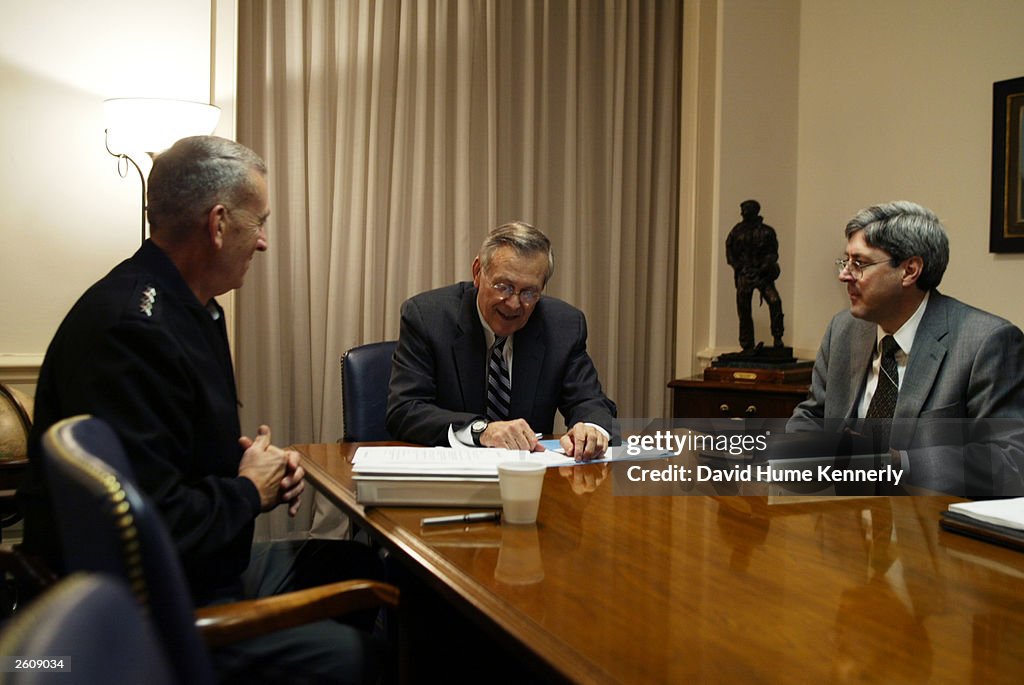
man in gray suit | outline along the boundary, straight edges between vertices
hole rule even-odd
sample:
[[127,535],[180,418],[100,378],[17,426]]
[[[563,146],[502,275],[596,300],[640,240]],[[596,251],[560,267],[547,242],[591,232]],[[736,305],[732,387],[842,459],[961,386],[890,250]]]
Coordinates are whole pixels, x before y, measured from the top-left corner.
[[594,365],[586,350],[587,330],[584,314],[561,300],[541,295],[554,269],[549,238],[528,223],[513,222],[491,230],[472,265],[473,280],[419,294],[402,305],[400,337],[393,361],[386,424],[395,438],[427,445],[459,444],[527,450],[538,450],[537,432],[552,433],[555,410],[561,411],[569,430],[561,441],[567,455],[581,461],[601,456],[618,431],[615,405],[603,394]]
[[961,494],[1010,494],[1021,489],[1024,458],[1019,440],[1024,409],[1024,335],[1014,324],[939,293],[937,289],[949,260],[948,240],[942,224],[930,210],[911,202],[901,201],[864,208],[846,225],[846,257],[837,261],[839,280],[846,285],[851,307],[833,317],[818,351],[808,398],[797,406],[787,426],[789,432],[828,429],[865,433],[872,420],[882,426],[881,451],[889,447],[894,466],[907,470],[911,484]]

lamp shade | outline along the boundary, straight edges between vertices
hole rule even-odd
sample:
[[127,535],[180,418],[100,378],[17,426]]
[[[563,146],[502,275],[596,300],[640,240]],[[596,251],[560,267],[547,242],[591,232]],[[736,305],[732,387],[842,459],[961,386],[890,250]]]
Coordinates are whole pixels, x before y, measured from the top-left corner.
[[117,98],[104,101],[108,148],[112,154],[121,153],[128,154],[144,152],[154,154],[166,149],[179,139],[189,136],[211,134],[216,127],[220,114],[220,108],[209,104],[179,100],[152,98]]

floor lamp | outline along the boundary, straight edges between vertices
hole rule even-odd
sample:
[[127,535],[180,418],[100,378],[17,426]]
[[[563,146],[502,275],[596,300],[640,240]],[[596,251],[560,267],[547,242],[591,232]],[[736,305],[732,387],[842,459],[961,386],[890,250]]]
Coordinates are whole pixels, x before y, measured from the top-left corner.
[[138,172],[141,183],[141,242],[146,240],[146,178],[136,159],[145,154],[151,157],[169,147],[179,139],[194,135],[206,135],[212,133],[220,117],[220,108],[209,104],[179,100],[152,98],[117,98],[104,100],[105,122],[105,143],[108,153],[118,158],[118,171],[122,178],[128,175],[129,163]]

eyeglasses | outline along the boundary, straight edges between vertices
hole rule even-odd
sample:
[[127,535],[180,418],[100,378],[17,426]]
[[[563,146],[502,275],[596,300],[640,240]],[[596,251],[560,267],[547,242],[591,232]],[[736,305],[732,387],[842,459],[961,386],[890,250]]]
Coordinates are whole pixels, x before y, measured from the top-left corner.
[[528,307],[532,306],[537,303],[541,296],[541,291],[533,288],[522,289],[517,291],[511,284],[501,282],[490,285],[491,287],[498,296],[500,301],[504,301],[518,294],[521,304]]
[[855,280],[859,280],[863,274],[864,269],[871,266],[891,261],[889,258],[883,259],[868,263],[863,263],[854,259],[846,259],[840,258],[835,261],[840,277],[845,269],[847,270]]

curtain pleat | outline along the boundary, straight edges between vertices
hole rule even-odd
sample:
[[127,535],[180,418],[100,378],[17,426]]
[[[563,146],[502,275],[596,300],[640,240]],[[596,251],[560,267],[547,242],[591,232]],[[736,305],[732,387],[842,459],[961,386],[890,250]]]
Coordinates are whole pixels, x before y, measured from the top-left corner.
[[590,349],[607,391],[625,417],[666,416],[671,373],[678,191],[681,3],[652,0],[251,0],[239,4],[238,139],[264,156],[270,168],[270,250],[257,258],[237,300],[237,367],[245,430],[269,422],[278,443],[335,441],[343,434],[338,361],[344,350],[359,344],[398,337],[400,303],[423,290],[470,278],[470,264],[489,227],[514,219],[532,222],[552,237],[557,271],[546,292],[583,308],[590,325]]

